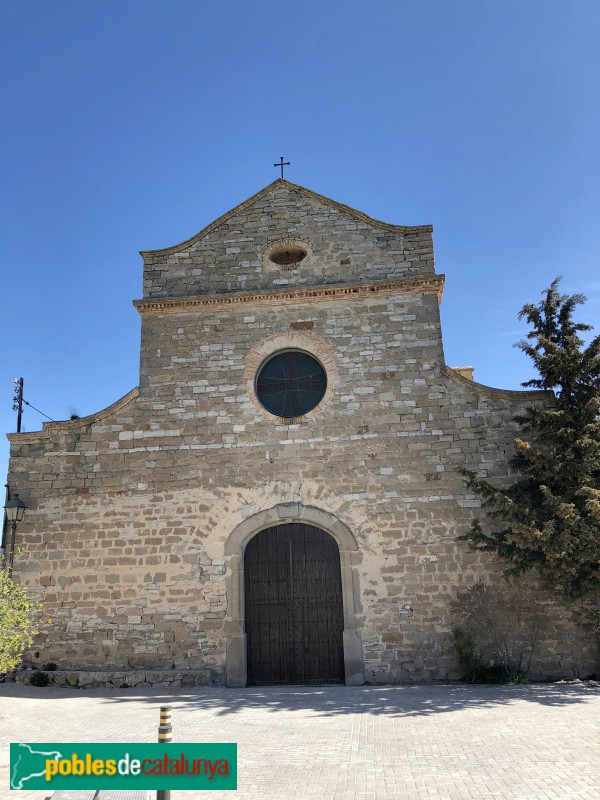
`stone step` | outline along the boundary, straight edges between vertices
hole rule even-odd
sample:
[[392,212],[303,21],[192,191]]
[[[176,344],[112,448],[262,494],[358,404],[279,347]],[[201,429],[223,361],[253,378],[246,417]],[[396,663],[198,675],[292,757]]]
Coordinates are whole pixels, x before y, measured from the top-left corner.
[[55,792],[45,800],[95,800],[97,794],[97,790],[60,790]]
[[58,790],[45,800],[150,800],[150,790]]
[[151,795],[150,790],[104,790],[99,792],[96,800],[149,800]]

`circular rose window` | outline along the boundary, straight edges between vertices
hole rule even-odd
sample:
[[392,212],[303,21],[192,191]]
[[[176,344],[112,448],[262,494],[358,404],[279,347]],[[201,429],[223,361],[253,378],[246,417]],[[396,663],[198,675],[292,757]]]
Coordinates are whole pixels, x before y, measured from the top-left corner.
[[256,381],[256,395],[266,410],[280,418],[291,419],[302,416],[315,408],[324,397],[327,386],[327,377],[323,366],[311,355],[302,351],[291,350],[278,353],[267,360],[259,370]]

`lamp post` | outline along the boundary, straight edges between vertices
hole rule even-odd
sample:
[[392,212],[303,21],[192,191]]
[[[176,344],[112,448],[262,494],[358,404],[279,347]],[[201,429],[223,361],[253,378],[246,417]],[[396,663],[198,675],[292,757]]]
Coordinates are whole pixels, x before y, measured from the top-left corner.
[[15,546],[16,527],[23,519],[26,507],[16,493],[6,502],[5,509],[6,517],[11,526],[11,539],[8,562],[8,576],[12,577],[13,566]]

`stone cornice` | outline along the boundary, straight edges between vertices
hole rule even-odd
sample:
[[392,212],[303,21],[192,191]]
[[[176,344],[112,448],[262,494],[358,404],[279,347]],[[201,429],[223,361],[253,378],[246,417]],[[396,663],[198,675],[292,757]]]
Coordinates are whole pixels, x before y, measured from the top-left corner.
[[440,303],[444,285],[444,275],[437,275],[430,278],[410,279],[363,284],[330,285],[263,292],[251,292],[183,297],[134,300],[133,304],[140,314],[165,314],[210,311],[221,308],[240,306],[290,305],[337,300],[345,300],[362,299],[375,296],[385,297],[410,293],[436,293]]
[[461,375],[456,369],[446,366],[445,371],[447,376],[462,387],[472,392],[490,397],[494,399],[502,399],[520,403],[529,400],[534,401],[551,403],[555,397],[553,391],[535,390],[507,390],[490,387],[476,382]]
[[7,434],[7,437],[10,442],[21,444],[33,443],[49,437],[52,432],[75,432],[98,422],[115,413],[120,410],[139,396],[139,387],[136,387],[109,406],[93,414],[74,420],[69,420],[53,422],[45,422],[41,431],[22,433],[15,433]]
[[248,209],[256,202],[277,188],[286,188],[306,198],[320,202],[340,212],[345,213],[371,226],[397,233],[406,234],[424,232],[431,233],[433,229],[432,225],[412,226],[395,225],[375,219],[351,207],[338,202],[303,187],[280,178],[276,180],[249,198],[218,218],[192,237],[176,245],[162,249],[139,251],[143,258],[167,255],[189,247],[215,230],[230,219]]

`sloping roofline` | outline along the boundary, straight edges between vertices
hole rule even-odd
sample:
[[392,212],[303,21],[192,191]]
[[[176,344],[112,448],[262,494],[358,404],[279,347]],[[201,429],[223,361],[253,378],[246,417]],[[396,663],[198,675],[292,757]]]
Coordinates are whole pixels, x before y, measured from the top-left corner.
[[252,196],[221,216],[190,238],[170,247],[159,249],[140,251],[140,255],[144,256],[164,255],[176,252],[183,247],[192,245],[215,230],[221,225],[233,217],[242,212],[264,197],[276,188],[284,187],[306,198],[318,201],[369,225],[393,232],[401,233],[422,232],[433,232],[433,225],[410,226],[395,225],[370,217],[362,212],[301,186],[279,178]]
[[6,433],[8,441],[20,444],[34,443],[44,438],[48,438],[51,433],[57,431],[73,431],[79,429],[86,428],[111,416],[139,397],[139,387],[135,387],[126,394],[110,405],[89,415],[70,420],[44,422],[41,430],[29,432],[15,433]]
[[556,396],[552,390],[507,390],[488,386],[474,381],[464,376],[455,368],[449,367],[445,365],[445,374],[455,382],[464,388],[474,393],[484,395],[496,399],[502,399],[514,402],[532,401],[537,402],[545,401],[551,405]]

